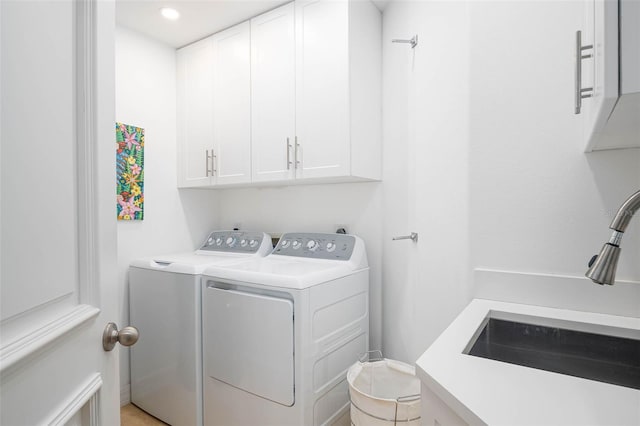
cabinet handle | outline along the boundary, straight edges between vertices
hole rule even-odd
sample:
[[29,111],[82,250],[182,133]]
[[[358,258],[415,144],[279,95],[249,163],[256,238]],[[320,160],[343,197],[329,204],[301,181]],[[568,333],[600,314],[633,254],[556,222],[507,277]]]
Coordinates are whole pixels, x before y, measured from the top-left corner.
[[290,170],[292,164],[290,160],[290,150],[291,148],[290,139],[288,136],[286,139],[286,152],[287,170]]
[[582,60],[594,57],[592,53],[583,54],[583,51],[593,49],[593,45],[588,45],[582,46],[582,42],[581,31],[576,31],[576,59],[575,82],[575,114],[581,114],[582,100],[593,96],[593,87],[587,88],[581,88],[582,80]]
[[216,167],[217,161],[217,155],[216,155],[214,150],[213,149],[211,150],[212,154],[211,158],[212,170],[212,176],[214,176],[216,175],[218,171]]
[[211,175],[212,176],[213,175],[213,171],[209,168],[209,160],[213,158],[213,150],[211,150],[211,154],[210,156],[209,151],[207,148],[206,153],[206,172],[205,176],[207,177]]
[[299,155],[299,151],[300,145],[298,142],[298,138],[296,135],[294,139],[295,146],[294,157],[295,166],[296,170],[298,168],[300,164]]

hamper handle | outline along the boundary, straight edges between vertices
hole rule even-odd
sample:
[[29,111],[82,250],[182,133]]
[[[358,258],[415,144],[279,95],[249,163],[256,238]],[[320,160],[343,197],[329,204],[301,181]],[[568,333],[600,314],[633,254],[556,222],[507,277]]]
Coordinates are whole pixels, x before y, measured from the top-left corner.
[[412,395],[401,396],[397,398],[396,397],[396,401],[400,403],[401,402],[409,402],[420,399],[421,398],[421,394],[414,394]]
[[[359,355],[359,361],[362,363],[367,361],[370,362],[380,361],[384,360],[381,350],[373,350],[371,351],[367,351]],[[379,356],[375,358],[371,358],[370,354],[378,354]]]

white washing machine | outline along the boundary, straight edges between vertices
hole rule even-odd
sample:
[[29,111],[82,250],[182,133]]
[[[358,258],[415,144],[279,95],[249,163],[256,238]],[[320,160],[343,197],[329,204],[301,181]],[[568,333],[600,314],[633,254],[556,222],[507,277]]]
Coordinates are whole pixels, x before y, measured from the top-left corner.
[[131,399],[134,404],[152,415],[173,426],[202,426],[202,357],[201,334],[201,275],[205,268],[212,265],[222,266],[249,259],[261,258],[273,250],[271,237],[261,232],[217,231],[210,234],[201,248],[195,252],[166,255],[140,259],[131,263],[129,273],[130,321],[140,330],[140,339],[130,350],[131,374]]
[[286,425],[305,426],[341,423],[349,424],[348,415],[349,402],[346,372],[362,353],[368,350],[369,328],[369,270],[364,243],[357,236],[338,234],[290,233],[282,237],[271,255],[259,260],[241,262],[223,268],[212,266],[203,273],[203,316],[204,424],[211,426],[282,426]]

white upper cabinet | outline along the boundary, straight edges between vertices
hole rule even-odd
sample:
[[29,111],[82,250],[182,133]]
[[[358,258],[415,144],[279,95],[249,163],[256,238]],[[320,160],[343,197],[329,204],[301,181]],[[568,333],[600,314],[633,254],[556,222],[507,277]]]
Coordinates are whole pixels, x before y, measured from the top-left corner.
[[369,1],[300,0],[295,2],[296,12],[296,128],[297,140],[294,149],[294,163],[297,178],[305,180],[338,181],[377,180],[381,178],[381,16],[379,10]]
[[[576,56],[584,58],[576,61],[578,82],[580,67],[583,75],[576,87],[576,103],[581,102],[585,121],[585,138],[587,142],[586,151],[628,148],[640,148],[640,3],[636,0],[589,0],[585,29],[582,33],[582,52],[578,53],[579,46],[576,42]],[[581,88],[587,97],[579,100]]]
[[251,91],[250,68],[250,22],[245,22],[216,34],[212,38],[213,50],[213,100],[214,144],[213,175],[217,185],[251,182],[250,162],[251,144]]
[[211,38],[207,38],[177,51],[177,96],[178,178],[178,187],[190,187],[207,186],[211,184],[211,171],[210,156],[213,149],[213,90],[212,67],[213,52]]
[[294,4],[290,3],[251,20],[251,86],[252,90],[251,109],[252,149],[252,174],[254,182],[293,179],[294,168],[293,163],[295,136],[295,43]]
[[349,66],[349,3],[345,1],[315,0],[303,0],[296,2],[296,76],[297,112],[296,121],[298,138],[294,153],[297,178],[316,178],[348,175],[350,163]]
[[[202,54],[211,55],[210,65],[211,77],[210,88],[201,83],[202,93],[192,93],[189,70],[193,66],[197,43],[180,50],[178,58],[180,145],[183,152],[200,152],[205,159],[193,155],[193,162],[180,161],[180,167],[189,168],[198,160],[203,171],[210,169],[213,176],[208,180],[180,179],[181,186],[213,185],[220,186],[270,183],[275,184],[377,180],[381,179],[381,14],[370,1],[328,0],[297,0],[210,37],[211,50],[201,49]],[[207,129],[206,140],[214,140],[211,146],[183,126]],[[213,149],[213,159],[205,161],[209,146]],[[212,106],[202,106],[210,96]],[[181,175],[196,174],[185,170]]]

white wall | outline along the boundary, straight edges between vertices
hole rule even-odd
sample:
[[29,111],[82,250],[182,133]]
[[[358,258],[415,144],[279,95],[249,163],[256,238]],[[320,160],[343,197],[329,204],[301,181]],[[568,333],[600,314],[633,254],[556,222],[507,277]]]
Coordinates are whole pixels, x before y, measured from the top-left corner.
[[[476,2],[398,1],[389,3],[383,14],[384,156],[383,226],[385,242],[390,235],[417,231],[421,235],[418,245],[400,246],[396,242],[383,247],[383,347],[387,356],[412,362],[422,353],[472,297],[488,296],[516,301],[640,316],[627,299],[636,294],[637,285],[623,282],[595,291],[583,276],[587,261],[609,237],[608,225],[619,204],[640,186],[640,150],[583,154],[582,117],[573,115],[573,54],[575,30],[583,24],[584,2]],[[624,239],[618,277],[622,280],[640,281],[640,224],[632,223]],[[420,42],[413,53],[406,45],[390,45],[390,38],[410,38],[417,33]],[[474,273],[475,269],[520,272],[516,274]],[[603,299],[587,300],[582,294],[597,295]],[[549,282],[549,275],[561,275],[563,279]]]
[[[211,191],[177,190],[176,151],[176,77],[175,50],[130,30],[118,28],[116,34],[116,121],[145,128],[145,200],[143,221],[118,221],[118,277],[121,290],[121,314],[117,324],[121,327],[128,325],[128,288],[127,275],[129,262],[138,257],[170,252],[195,250],[208,231],[217,228],[216,212],[217,208],[216,193]],[[121,347],[121,387],[126,395],[129,382],[129,368],[128,349]]]
[[[584,100],[585,109],[582,115],[573,114],[574,62],[575,31],[583,26],[585,2],[484,2],[472,2],[471,13],[470,168],[472,268],[525,272],[530,276],[511,275],[512,281],[505,290],[522,285],[521,301],[526,302],[535,296],[536,288],[519,282],[540,274],[551,274],[578,277],[557,288],[558,295],[567,285],[577,294],[592,290],[590,281],[583,279],[587,262],[608,239],[611,233],[608,227],[618,207],[627,197],[640,188],[640,153],[638,149],[584,153],[583,118],[587,116],[590,100]],[[635,219],[624,236],[617,279],[640,281],[640,220]],[[600,309],[607,312],[620,312],[628,286],[619,283],[604,289]],[[557,304],[554,292],[549,294],[546,303]]]
[[[383,111],[384,134],[385,242],[398,233],[419,232],[419,243],[388,242],[383,253],[383,345],[386,356],[412,362],[422,353],[467,303],[470,285],[468,262],[469,255],[468,208],[468,71],[469,29],[467,4],[463,2],[393,2],[385,9],[383,29],[384,98]],[[396,38],[406,39],[418,35],[419,43],[413,51],[407,44],[391,44],[390,40]]]

